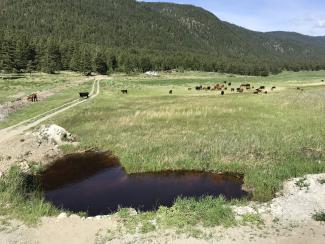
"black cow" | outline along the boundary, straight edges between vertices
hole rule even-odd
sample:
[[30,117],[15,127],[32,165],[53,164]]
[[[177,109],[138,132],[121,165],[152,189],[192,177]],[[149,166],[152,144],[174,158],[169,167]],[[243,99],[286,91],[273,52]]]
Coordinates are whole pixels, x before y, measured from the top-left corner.
[[262,90],[265,89],[265,86],[260,86],[260,90],[261,88]]
[[124,94],[128,94],[128,90],[124,89],[126,90],[121,90],[121,93]]
[[170,89],[169,94],[173,94],[173,90],[171,90]]
[[225,93],[224,91],[221,91],[221,94],[222,96],[226,94]]
[[229,81],[228,86],[232,86],[232,83],[230,82]]
[[81,92],[79,94],[81,99],[82,98],[87,98],[88,100],[89,96],[89,92]]
[[196,86],[196,90],[202,90],[203,86],[202,88],[202,85],[198,86]]

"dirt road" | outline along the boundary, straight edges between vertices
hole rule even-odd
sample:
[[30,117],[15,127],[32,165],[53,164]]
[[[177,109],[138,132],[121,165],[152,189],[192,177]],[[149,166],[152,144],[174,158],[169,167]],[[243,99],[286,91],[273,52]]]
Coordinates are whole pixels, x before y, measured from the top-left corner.
[[[70,109],[87,101],[89,100],[83,100],[77,99],[73,101],[62,105],[56,108],[50,110],[46,112],[34,117],[21,122],[17,124],[4,129],[0,130],[0,143],[2,143],[26,131],[55,116]],[[94,99],[100,92],[100,79],[95,79],[93,83],[92,89],[90,95],[90,99]]]

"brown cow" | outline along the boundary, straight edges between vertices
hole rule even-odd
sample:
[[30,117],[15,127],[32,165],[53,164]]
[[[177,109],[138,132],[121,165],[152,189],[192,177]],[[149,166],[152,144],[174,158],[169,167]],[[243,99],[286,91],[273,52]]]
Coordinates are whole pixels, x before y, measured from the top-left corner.
[[37,102],[38,100],[37,94],[35,93],[32,94],[27,97],[27,100],[33,102]]

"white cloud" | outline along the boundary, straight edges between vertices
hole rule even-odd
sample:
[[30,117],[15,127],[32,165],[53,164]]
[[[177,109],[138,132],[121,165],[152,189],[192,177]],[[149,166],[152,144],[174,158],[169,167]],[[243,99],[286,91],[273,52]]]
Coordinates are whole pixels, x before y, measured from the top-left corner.
[[319,19],[318,22],[317,27],[324,28],[325,28],[325,18],[321,19]]

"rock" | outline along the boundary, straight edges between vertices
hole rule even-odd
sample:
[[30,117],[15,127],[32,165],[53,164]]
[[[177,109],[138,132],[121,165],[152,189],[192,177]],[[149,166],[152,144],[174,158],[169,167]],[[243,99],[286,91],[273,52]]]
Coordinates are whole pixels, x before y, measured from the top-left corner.
[[80,219],[80,216],[76,215],[77,214],[73,214],[69,216],[69,218],[74,219]]
[[257,212],[253,207],[249,206],[235,206],[233,209],[236,214],[238,215],[253,214],[257,214]]
[[68,217],[66,213],[64,212],[62,213],[59,215],[58,215],[57,219],[64,219]]
[[28,172],[30,168],[30,167],[27,161],[23,161],[18,164],[18,165],[23,172]]
[[55,145],[61,145],[65,143],[66,142],[70,142],[74,141],[74,139],[72,135],[67,131],[63,128],[57,125],[56,125],[52,124],[54,125],[42,126],[38,133],[38,136],[40,140],[44,140],[54,144]]
[[146,75],[151,76],[159,76],[159,73],[155,71],[149,71],[145,73]]

